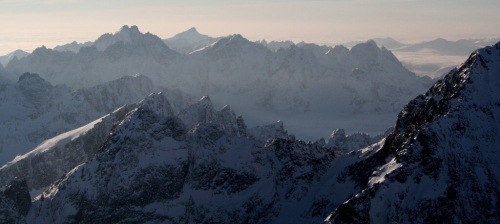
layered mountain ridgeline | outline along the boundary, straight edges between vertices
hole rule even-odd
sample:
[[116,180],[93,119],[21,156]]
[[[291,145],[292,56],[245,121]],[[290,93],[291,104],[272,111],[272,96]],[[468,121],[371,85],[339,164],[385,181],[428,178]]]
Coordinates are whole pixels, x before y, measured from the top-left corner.
[[[227,107],[215,112],[209,98],[205,97],[180,112],[178,116],[172,116],[173,112],[166,98],[160,94],[153,94],[107,131],[117,116],[109,115],[88,125],[47,141],[32,152],[0,169],[1,179],[24,175],[29,189],[46,184],[67,168],[70,162],[85,160],[84,156],[90,152],[98,157],[78,166],[56,182],[40,196],[36,198],[28,216],[28,222],[46,223],[75,222],[183,222],[190,220],[197,222],[264,222],[278,221],[289,222],[296,220],[321,222],[328,211],[352,193],[352,183],[337,184],[332,176],[346,166],[346,161],[356,161],[357,157],[350,157],[342,161],[336,160],[333,148],[314,143],[306,143],[286,134],[285,130],[273,126],[257,128],[263,133],[271,133],[270,140],[260,141],[266,137],[255,132],[248,134],[243,119],[237,116]],[[300,213],[290,213],[289,209],[297,206],[301,205]],[[333,185],[341,186],[338,192],[330,192]],[[42,167],[43,175],[36,175]]]
[[499,162],[500,130],[500,42],[495,45],[475,51],[466,62],[439,81],[426,93],[409,102],[400,113],[394,130],[387,138],[383,147],[368,158],[347,167],[339,180],[354,180],[363,190],[351,197],[340,206],[326,219],[326,223],[458,223],[498,223],[500,219],[500,176],[497,172],[500,168]]
[[[65,84],[74,89],[91,86],[127,75],[142,73],[151,78],[155,85],[178,88],[194,96],[209,95],[240,110],[247,108],[273,110],[312,111],[370,112],[399,111],[406,101],[423,92],[432,83],[416,76],[403,67],[390,51],[378,48],[373,41],[360,44],[350,50],[340,46],[329,48],[327,53],[323,47],[312,44],[291,45],[291,47],[274,52],[259,44],[251,42],[239,35],[233,35],[223,38],[201,50],[186,55],[182,55],[172,50],[157,37],[148,33],[142,35],[136,26],[125,26],[114,34],[105,34],[95,41],[94,47],[83,47],[78,53],[68,52],[59,52],[44,48],[38,48],[28,57],[10,62],[8,68],[20,75],[25,72],[36,72],[53,84]],[[190,30],[180,36],[191,36],[195,39],[204,39],[203,35],[193,35],[197,30]]]
[[[492,47],[478,50],[460,67],[438,82],[426,93],[409,102],[400,113],[395,127],[388,137],[373,145],[363,149],[339,153],[334,152],[353,146],[341,130],[335,130],[328,144],[320,141],[314,143],[297,140],[283,129],[281,122],[265,127],[246,130],[242,117],[238,117],[227,107],[215,112],[208,96],[172,117],[167,101],[161,100],[142,105],[133,110],[113,128],[96,158],[76,167],[50,186],[45,192],[34,200],[27,216],[20,217],[30,222],[44,223],[89,222],[161,222],[182,223],[186,222],[207,223],[250,222],[273,223],[318,223],[324,221],[330,223],[407,223],[436,222],[495,223],[499,222],[500,198],[498,151],[500,143],[499,103],[500,43]],[[263,142],[268,133],[275,133],[268,141]],[[352,139],[368,139],[361,134]]]
[[137,103],[154,91],[152,80],[142,75],[128,76],[90,88],[82,89],[72,92],[67,86],[61,85],[54,86],[36,74],[24,73],[15,84],[7,84],[0,88],[0,131],[0,167],[18,155],[26,153],[45,140],[60,134],[84,125],[109,113],[126,104]]

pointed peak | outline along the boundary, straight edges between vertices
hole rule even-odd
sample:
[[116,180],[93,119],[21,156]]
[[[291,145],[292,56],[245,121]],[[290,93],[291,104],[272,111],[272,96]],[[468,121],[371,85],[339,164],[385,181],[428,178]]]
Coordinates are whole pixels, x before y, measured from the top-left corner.
[[377,46],[376,42],[372,40],[369,40],[363,43],[360,43],[351,48],[351,52],[360,57],[366,58],[369,57],[375,58],[380,52],[381,51],[379,47]]
[[152,93],[138,104],[142,107],[148,107],[150,110],[158,115],[165,116],[173,116],[174,114],[170,103],[166,97],[160,92],[156,93]]
[[330,137],[330,138],[339,137],[344,137],[344,138],[346,137],[345,130],[343,129],[337,129],[333,131]]
[[114,33],[116,34],[124,32],[126,32],[131,29],[130,28],[128,25],[125,25],[123,26],[117,31]]
[[185,32],[194,33],[198,33],[197,29],[194,27],[193,27],[189,29]]
[[234,34],[229,36],[231,40],[244,39],[246,40],[246,38],[245,38],[240,34]]
[[209,106],[213,105],[212,104],[210,97],[207,95],[204,96],[198,101],[198,105],[203,106],[211,105]]
[[202,97],[199,101],[199,102],[206,101],[211,101],[209,96],[207,95],[206,95],[202,96]]
[[374,46],[378,48],[378,47],[375,41],[371,39],[368,40],[364,43],[367,45]]
[[137,26],[135,25],[134,25],[130,27],[127,25],[122,26],[116,33],[115,31],[115,35],[120,34],[121,34],[128,33],[126,34],[135,33],[140,33],[140,32]]

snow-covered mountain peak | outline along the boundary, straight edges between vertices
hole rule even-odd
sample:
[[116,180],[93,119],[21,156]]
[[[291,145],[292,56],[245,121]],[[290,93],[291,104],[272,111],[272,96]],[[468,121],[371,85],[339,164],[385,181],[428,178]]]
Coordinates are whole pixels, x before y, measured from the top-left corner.
[[337,45],[332,48],[334,49],[332,49],[328,52],[327,53],[337,54],[347,52],[349,52],[349,49],[346,47],[342,45]]
[[2,56],[0,56],[0,64],[4,65],[2,66],[7,66],[7,65],[10,61],[16,57],[19,59],[26,57],[29,53],[24,51],[20,49],[18,49],[6,55]]
[[165,117],[174,115],[173,109],[172,109],[171,105],[165,96],[160,92],[161,93],[152,93],[138,104],[149,107],[153,112],[157,114]]
[[212,104],[210,97],[208,95],[204,95],[198,102],[198,105],[201,107],[213,107]]
[[259,44],[250,41],[239,34],[234,34],[221,39],[211,47],[214,50],[219,50],[225,48],[236,48],[242,50],[243,50],[249,47],[255,47],[264,49],[268,50],[265,47]]
[[500,42],[495,45],[490,46],[474,51],[466,61],[460,66],[450,71],[448,75],[434,84],[432,88],[424,95],[426,101],[435,101],[440,105],[446,105],[453,108],[456,104],[463,104],[467,102],[474,105],[485,105],[493,104],[500,101],[500,96],[497,94],[493,94],[500,86],[499,76],[500,72],[500,66],[498,62],[500,59]]
[[276,122],[271,124],[249,128],[247,132],[249,136],[265,144],[268,140],[276,138],[280,138],[287,139],[289,136],[287,131],[284,127],[283,121],[279,120]]
[[215,111],[209,96],[203,96],[199,101],[182,110],[181,111],[178,116],[185,123],[188,128],[192,128],[196,126],[200,122],[204,123],[208,123],[216,120]]
[[116,44],[114,43],[122,42],[126,44],[130,43],[134,44],[134,43],[138,44],[140,43],[145,44],[149,44],[158,45],[159,42],[163,43],[160,38],[156,36],[149,33],[144,34],[139,31],[138,27],[134,25],[130,27],[125,25],[118,30],[118,31],[113,34],[108,33],[104,34],[97,39],[94,43],[98,50],[102,51],[106,50],[110,46]]
[[188,30],[175,35],[174,37],[170,38],[170,41],[181,41],[188,43],[193,43],[206,40],[209,38],[208,35],[204,35],[199,33],[194,26]]
[[337,129],[335,130],[334,130],[330,136],[330,141],[334,141],[335,142],[340,141],[344,141],[346,137],[345,130],[343,129]]
[[369,40],[364,43],[362,43],[358,44],[353,47],[352,47],[351,51],[353,55],[359,58],[377,58],[381,51],[379,47],[377,45],[374,40]]
[[[19,81],[15,84],[15,87],[19,88],[24,94],[30,98],[34,99],[37,98],[44,98],[49,96],[44,95],[47,94],[51,91],[50,90],[54,88],[49,82],[42,78],[37,74],[33,73],[27,73],[29,72],[25,73],[19,77]],[[37,94],[42,94],[40,95],[37,96]],[[66,87],[61,87],[64,88],[68,88]]]
[[130,28],[128,25],[123,25],[119,30],[114,33],[116,35],[128,35],[128,36],[140,34],[141,33],[136,25],[132,25]]
[[198,51],[217,42],[221,38],[214,38],[207,35],[201,34],[196,30],[197,29],[193,27],[188,30],[180,33],[170,38],[163,40],[165,44],[171,48],[176,51],[183,54],[189,54],[193,52]]

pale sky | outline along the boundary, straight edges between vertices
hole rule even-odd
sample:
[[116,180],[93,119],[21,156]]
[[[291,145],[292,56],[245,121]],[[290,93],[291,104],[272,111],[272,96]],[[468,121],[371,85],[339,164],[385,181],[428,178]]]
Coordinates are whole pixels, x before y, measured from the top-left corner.
[[0,55],[4,55],[18,49],[30,51],[42,45],[50,48],[75,41],[80,42],[93,41],[105,33],[113,33],[124,25],[137,25],[141,32],[150,32],[164,39],[195,26],[199,32],[213,37],[240,34],[251,40],[287,40],[320,43],[342,43],[380,37],[392,37],[404,43],[412,43],[441,37],[452,41],[464,38],[500,37],[500,0],[326,0],[322,1],[296,0],[231,0],[204,1],[200,0],[184,0],[179,2],[160,0],[34,0],[0,0]]

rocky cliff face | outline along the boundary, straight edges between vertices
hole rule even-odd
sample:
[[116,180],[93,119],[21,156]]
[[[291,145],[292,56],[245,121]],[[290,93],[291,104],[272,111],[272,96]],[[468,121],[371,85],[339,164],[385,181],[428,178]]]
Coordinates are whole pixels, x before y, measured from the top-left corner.
[[350,198],[340,206],[325,220],[329,223],[364,223],[368,222],[403,223],[498,223],[500,218],[500,190],[498,170],[500,168],[498,152],[500,141],[500,91],[500,43],[475,51],[466,62],[439,81],[426,93],[409,102],[400,113],[394,130],[387,138],[383,147],[367,159],[348,166],[343,173],[364,190]]

